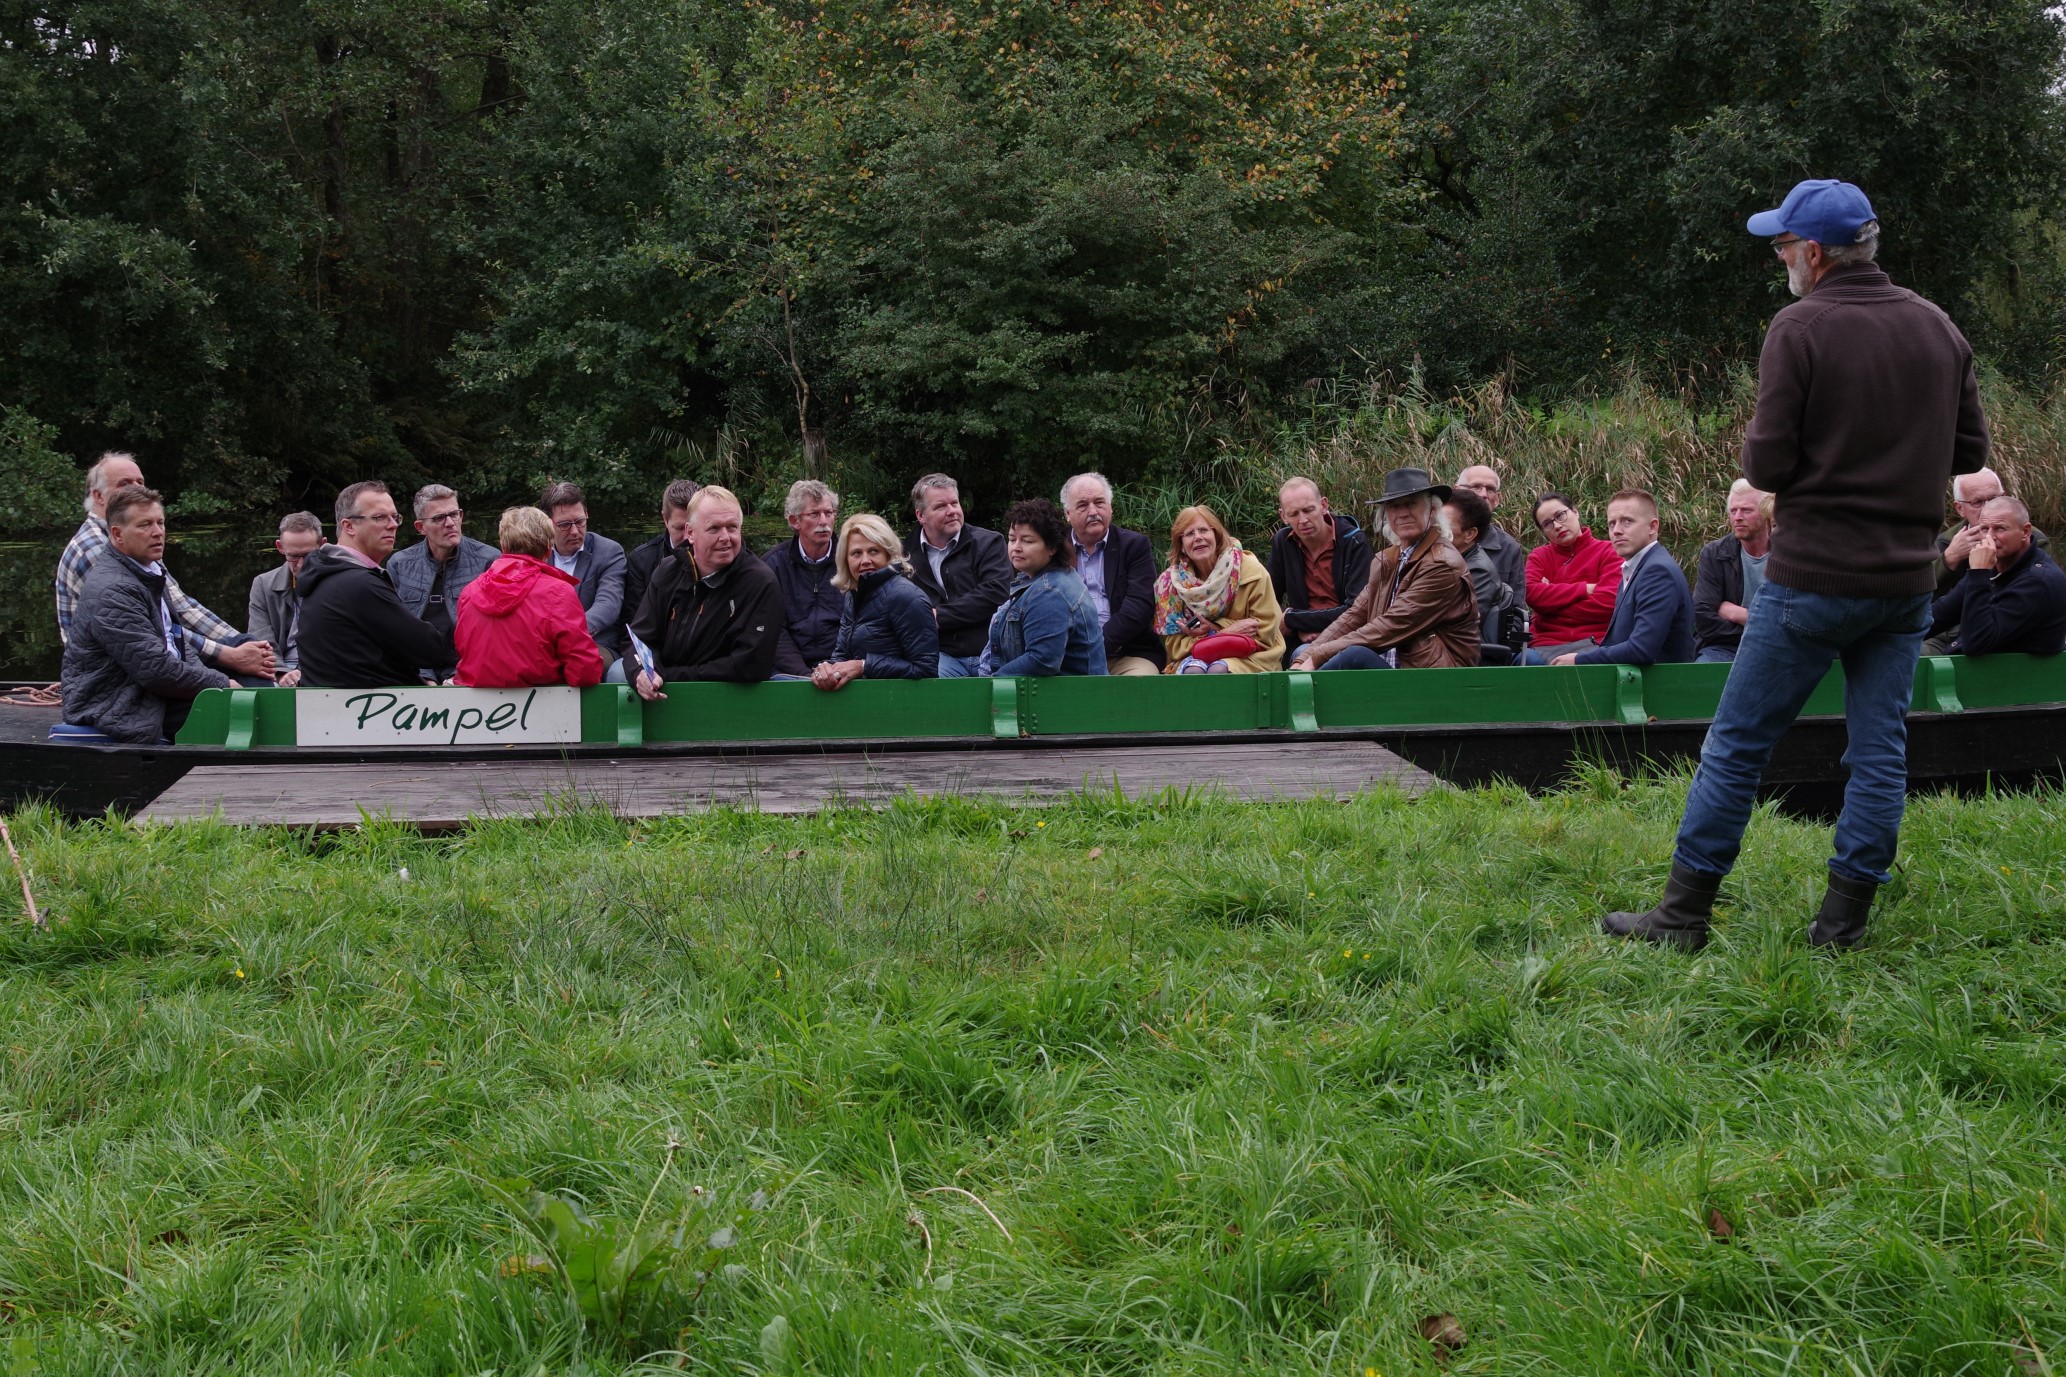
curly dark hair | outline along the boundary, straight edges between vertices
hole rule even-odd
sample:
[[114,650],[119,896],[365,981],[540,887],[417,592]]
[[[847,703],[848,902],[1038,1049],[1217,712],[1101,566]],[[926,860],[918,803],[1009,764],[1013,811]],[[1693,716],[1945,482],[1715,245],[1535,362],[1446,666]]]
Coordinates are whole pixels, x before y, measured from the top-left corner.
[[1073,569],[1075,561],[1075,551],[1070,529],[1060,509],[1052,502],[1044,498],[1031,498],[1014,502],[1005,511],[1002,523],[1007,534],[1013,526],[1024,526],[1033,532],[1050,550],[1052,568]]

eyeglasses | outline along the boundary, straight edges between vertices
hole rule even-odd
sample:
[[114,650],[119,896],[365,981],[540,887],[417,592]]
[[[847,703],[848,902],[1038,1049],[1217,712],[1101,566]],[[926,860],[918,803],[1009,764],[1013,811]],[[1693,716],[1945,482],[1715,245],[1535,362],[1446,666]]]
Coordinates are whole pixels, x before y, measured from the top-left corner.
[[454,509],[454,511],[425,517],[426,523],[438,525],[459,523],[464,515],[463,510]]
[[1546,529],[1559,524],[1567,518],[1576,516],[1574,512],[1568,508],[1549,516],[1537,519],[1538,529]]
[[556,520],[552,523],[554,528],[562,532],[570,532],[584,528],[588,525],[588,521],[585,517],[580,519],[566,519]]
[[1787,249],[1805,242],[1811,242],[1797,237],[1781,240],[1773,240],[1771,246],[1776,256],[1783,259]]
[[349,521],[364,522],[386,526],[399,526],[401,519],[397,513],[391,513],[381,514],[350,514],[342,519]]

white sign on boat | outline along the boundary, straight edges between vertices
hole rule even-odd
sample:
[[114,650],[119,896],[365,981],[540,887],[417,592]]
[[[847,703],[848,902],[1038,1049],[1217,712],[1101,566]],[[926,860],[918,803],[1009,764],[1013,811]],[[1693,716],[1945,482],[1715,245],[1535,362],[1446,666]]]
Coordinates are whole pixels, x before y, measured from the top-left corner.
[[295,700],[297,745],[307,747],[359,747],[555,743],[572,743],[581,741],[580,695],[576,688],[557,686],[522,689],[436,687],[353,690],[297,690]]

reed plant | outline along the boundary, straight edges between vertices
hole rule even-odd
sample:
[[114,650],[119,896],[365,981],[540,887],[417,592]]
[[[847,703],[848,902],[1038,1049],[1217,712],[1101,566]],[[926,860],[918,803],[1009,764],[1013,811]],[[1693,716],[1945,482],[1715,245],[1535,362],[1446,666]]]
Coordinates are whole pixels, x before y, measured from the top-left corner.
[[1133,801],[1088,794],[1044,810],[948,799],[787,819],[726,812],[629,824],[582,810],[429,838],[378,821],[338,833],[12,819],[52,926],[0,925],[0,1369],[10,1373],[1372,1373],[2037,1373],[2066,1338],[2066,1057],[2058,1037],[2066,982],[2065,797],[1919,801],[1867,947],[1841,961],[1810,956],[1800,931],[1821,883],[1826,830],[1760,811],[1709,949],[1695,958],[1602,939],[1596,912],[1648,902],[1660,882],[1685,782],[1594,775],[1548,798],[1503,789],[1243,807],[1204,793]]

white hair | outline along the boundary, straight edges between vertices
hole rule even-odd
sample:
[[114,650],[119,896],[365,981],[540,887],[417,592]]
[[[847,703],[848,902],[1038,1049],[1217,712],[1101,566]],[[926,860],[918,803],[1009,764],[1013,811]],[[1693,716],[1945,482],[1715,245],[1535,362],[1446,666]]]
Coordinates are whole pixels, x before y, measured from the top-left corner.
[[1983,467],[1970,474],[1955,475],[1952,480],[1952,496],[1954,501],[1970,501],[1965,495],[1965,486],[1969,481],[1984,478],[1993,479],[1998,491],[2005,491],[2005,486],[1998,475],[1990,467]]
[[1114,498],[1114,490],[1110,482],[1100,473],[1093,471],[1086,471],[1072,476],[1063,483],[1060,490],[1060,505],[1067,511],[1070,491],[1081,482],[1094,481],[1102,487],[1109,504]]
[[[1444,537],[1453,541],[1454,535],[1453,525],[1444,507],[1443,501],[1432,493],[1417,494],[1425,504],[1425,509],[1430,515],[1428,524],[1440,530]],[[1398,545],[1400,541],[1383,512],[1392,504],[1380,504],[1380,526],[1387,545]]]
[[94,495],[101,492],[107,464],[114,461],[136,462],[132,453],[122,451],[107,451],[87,470],[85,479],[86,491],[82,507],[89,516],[94,514]]
[[1853,242],[1848,245],[1822,245],[1824,258],[1833,265],[1841,266],[1872,263],[1875,259],[1880,240],[1880,224],[1876,219],[1867,222],[1859,228]]

